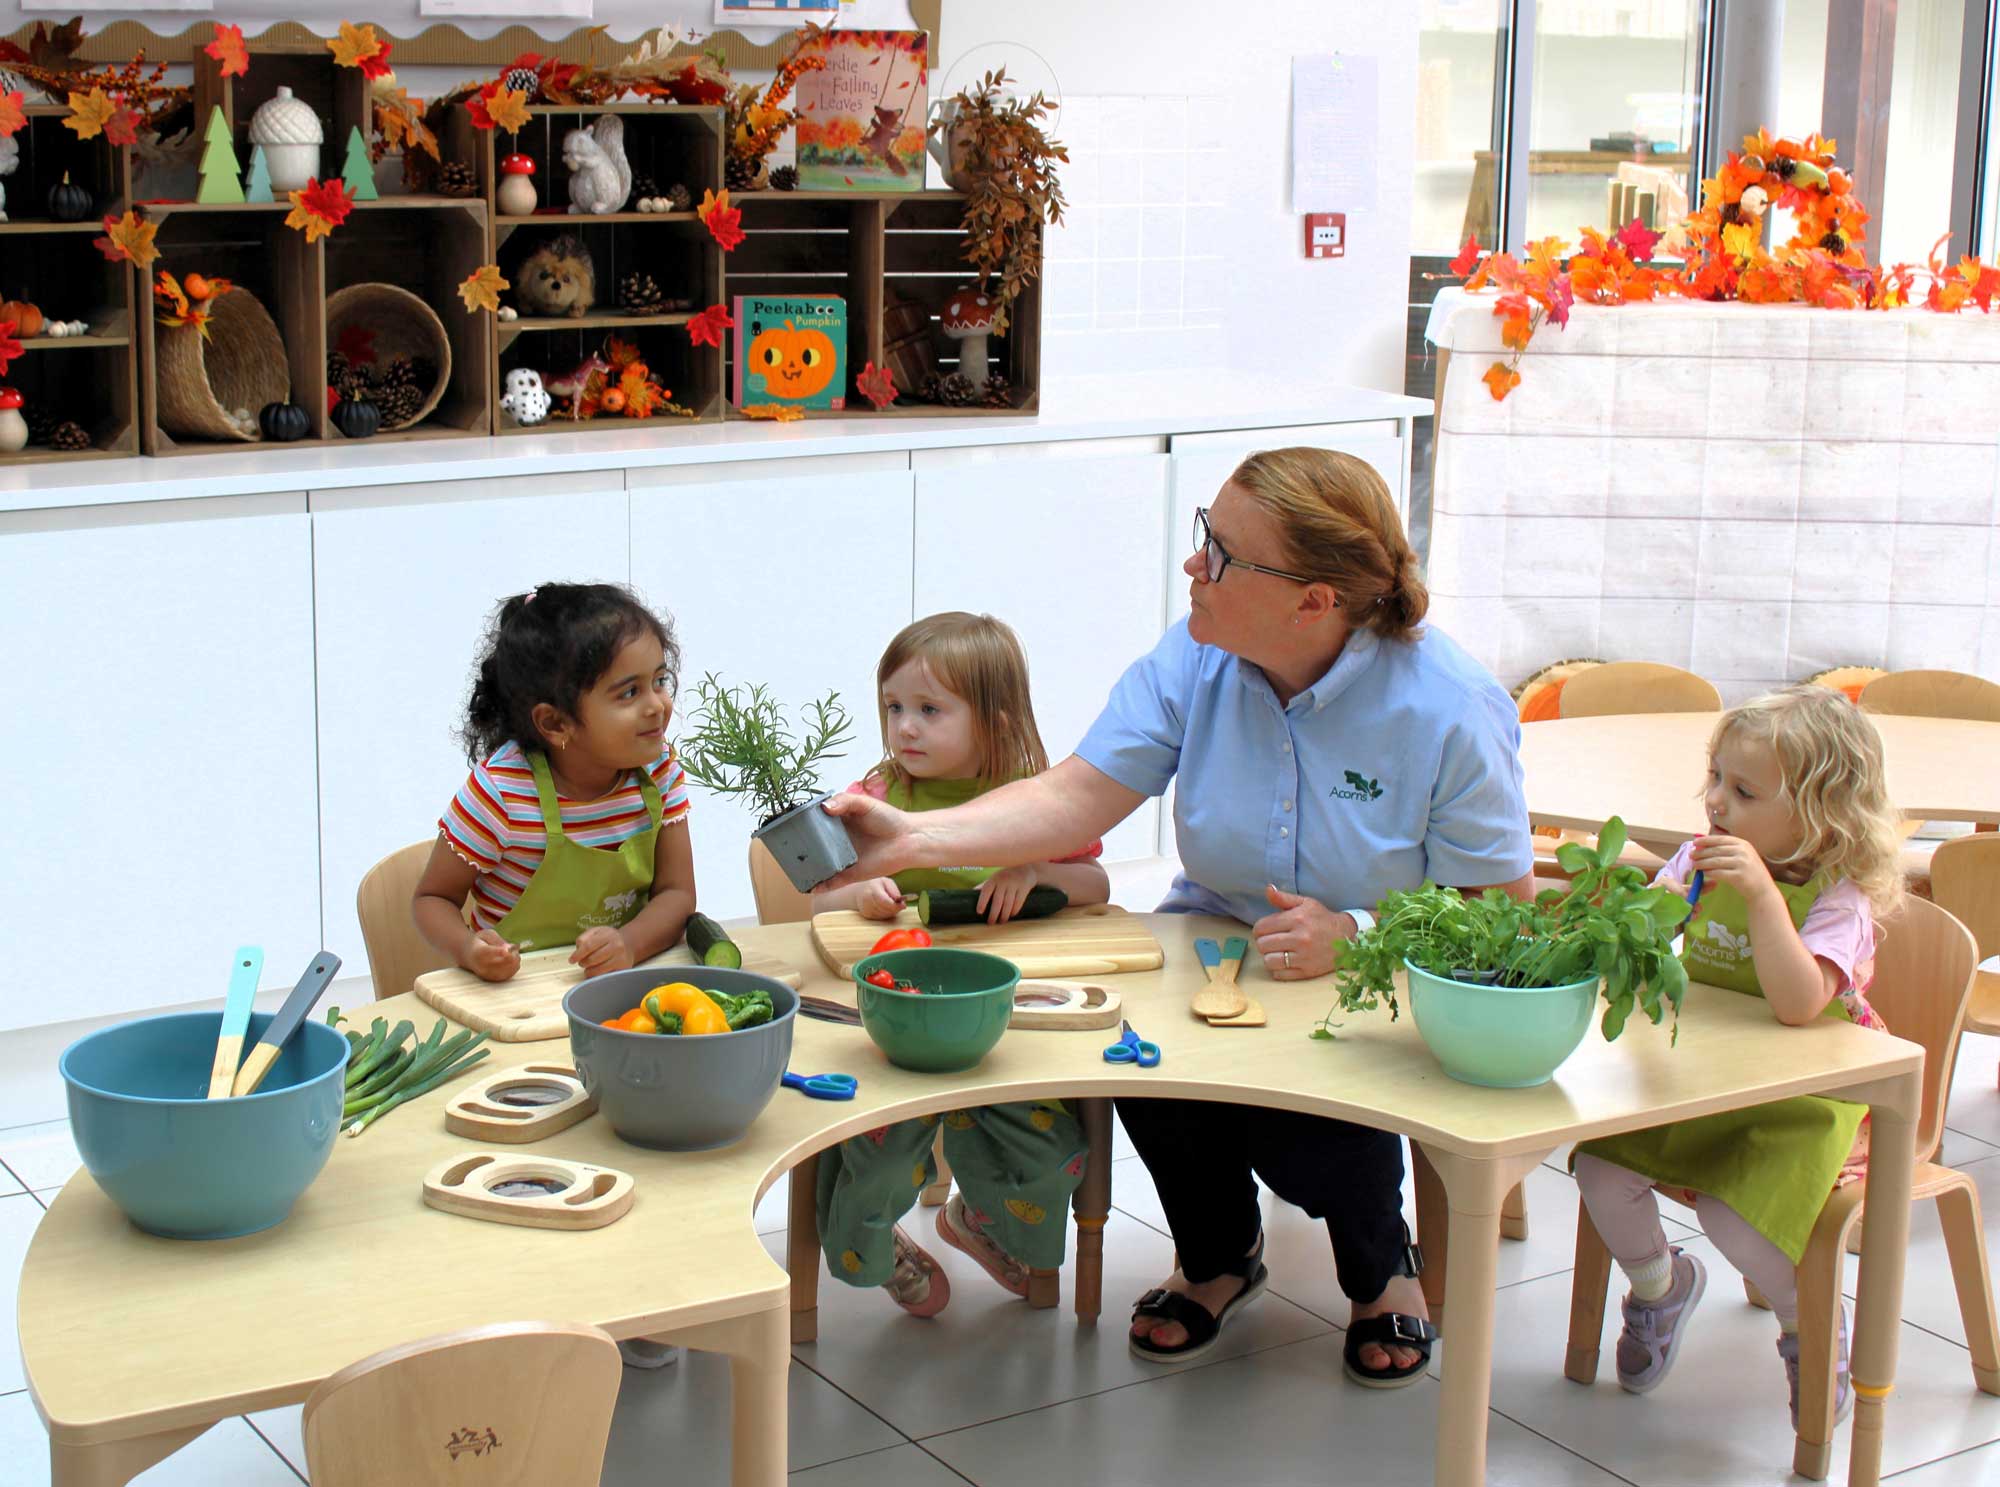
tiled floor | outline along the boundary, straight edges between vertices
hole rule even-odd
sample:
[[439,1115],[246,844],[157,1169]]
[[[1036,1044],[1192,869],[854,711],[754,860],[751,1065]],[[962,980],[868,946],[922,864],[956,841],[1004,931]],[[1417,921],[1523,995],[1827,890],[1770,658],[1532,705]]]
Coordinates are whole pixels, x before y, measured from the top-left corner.
[[[821,1341],[795,1349],[790,1398],[791,1465],[800,1487],[1230,1483],[1232,1487],[1337,1482],[1383,1487],[1432,1481],[1436,1375],[1398,1394],[1359,1390],[1342,1380],[1339,1358],[1345,1312],[1321,1226],[1266,1198],[1273,1290],[1229,1328],[1222,1345],[1198,1365],[1172,1370],[1141,1364],[1124,1349],[1121,1320],[1128,1300],[1169,1272],[1172,1249],[1146,1172],[1121,1139],[1114,1151],[1114,1215],[1107,1232],[1106,1319],[1097,1329],[1079,1329],[1069,1311],[1032,1312],[1000,1292],[957,1251],[935,1247],[954,1284],[951,1308],[931,1323],[908,1319],[878,1293],[821,1282]],[[1675,1232],[1710,1262],[1714,1282],[1671,1381],[1645,1399],[1621,1394],[1606,1371],[1589,1390],[1561,1377],[1576,1204],[1574,1184],[1552,1163],[1529,1177],[1530,1238],[1502,1245],[1488,1481],[1536,1487],[1748,1487],[1792,1481],[1783,1378],[1768,1316],[1748,1308],[1725,1263],[1685,1224]],[[2000,1487],[2000,1401],[1975,1392],[1935,1211],[1923,1206],[1915,1218],[1885,1469],[1904,1487]],[[624,1375],[604,1481],[651,1486],[669,1460],[675,1485],[727,1482],[727,1374],[721,1360],[693,1354],[676,1368]],[[37,1033],[0,1037],[0,1313],[11,1329],[19,1264],[44,1206],[77,1165],[57,1089],[34,1090],[54,1055]],[[297,1408],[228,1421],[136,1481],[148,1487],[277,1487],[304,1479]],[[1979,1179],[1990,1246],[2000,1247],[2000,1040],[1967,1037],[1955,1079],[1945,1157]],[[0,1348],[0,1487],[47,1484],[45,1442],[11,1337]],[[770,1252],[783,1256],[785,1211],[782,1183],[758,1210],[757,1229]],[[1845,1431],[1831,1479],[1846,1473]]]

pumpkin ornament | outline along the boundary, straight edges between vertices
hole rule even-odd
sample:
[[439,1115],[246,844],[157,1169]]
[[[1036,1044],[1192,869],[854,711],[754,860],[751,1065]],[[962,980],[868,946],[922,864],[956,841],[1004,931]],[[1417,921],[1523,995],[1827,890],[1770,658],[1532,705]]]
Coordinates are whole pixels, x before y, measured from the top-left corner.
[[333,422],[343,437],[351,439],[364,439],[374,436],[381,427],[380,411],[375,403],[364,398],[346,398],[333,409]]
[[304,408],[289,402],[272,402],[263,407],[259,415],[259,428],[265,440],[273,442],[292,442],[307,436],[310,424],[309,416]]
[[739,404],[772,402],[831,409],[844,409],[844,383],[841,350],[826,330],[808,322],[803,328],[796,323],[800,317],[784,319],[781,324],[752,324],[753,336],[746,360],[745,385],[739,392]]
[[82,221],[92,216],[95,199],[88,190],[72,182],[66,171],[60,183],[50,189],[47,200],[49,214],[55,221],[74,222]]
[[24,340],[40,336],[44,332],[46,321],[43,313],[34,303],[18,300],[0,300],[0,322],[13,321],[16,336]]

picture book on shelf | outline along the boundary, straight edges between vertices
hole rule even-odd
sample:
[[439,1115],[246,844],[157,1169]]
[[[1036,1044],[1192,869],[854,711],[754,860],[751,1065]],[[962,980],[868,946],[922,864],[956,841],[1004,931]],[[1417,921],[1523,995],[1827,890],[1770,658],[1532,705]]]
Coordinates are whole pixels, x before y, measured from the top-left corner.
[[834,30],[824,42],[825,69],[803,73],[795,90],[801,117],[796,127],[797,165],[802,190],[922,190],[925,176],[925,131],[928,109],[926,32]]
[[733,298],[733,401],[738,408],[770,403],[817,409],[844,410],[848,371],[846,303],[841,296],[789,295],[746,295]]

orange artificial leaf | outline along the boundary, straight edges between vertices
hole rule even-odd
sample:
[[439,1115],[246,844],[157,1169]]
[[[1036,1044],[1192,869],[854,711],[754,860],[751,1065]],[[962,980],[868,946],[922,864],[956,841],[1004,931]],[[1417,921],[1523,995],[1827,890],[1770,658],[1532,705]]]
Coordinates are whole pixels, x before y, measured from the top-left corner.
[[758,420],[785,421],[796,421],[805,418],[803,410],[792,404],[755,404],[745,406],[739,410],[745,417]]
[[526,101],[528,95],[523,91],[502,87],[485,101],[485,111],[494,124],[515,134],[528,126],[530,119]]
[[1457,256],[1448,265],[1450,272],[1456,276],[1463,277],[1470,275],[1477,265],[1481,255],[1476,233],[1468,234],[1466,242]]
[[220,75],[224,77],[239,76],[247,73],[249,62],[248,52],[240,26],[215,23],[215,38],[202,50],[220,63]]
[[87,140],[101,135],[117,110],[117,106],[103,91],[101,87],[93,87],[87,95],[71,93],[67,97],[72,113],[62,121],[64,126],[74,131],[80,139]]
[[510,281],[503,277],[495,264],[484,264],[458,286],[457,292],[465,304],[468,314],[482,310],[489,312],[498,311],[500,292],[510,287]]
[[141,121],[139,114],[131,109],[122,107],[115,110],[104,126],[104,138],[114,146],[130,146],[138,143],[138,134]]
[[718,303],[691,317],[687,326],[691,344],[719,346],[723,344],[722,332],[737,325],[726,306]]
[[1747,259],[1759,252],[1761,232],[1759,228],[1747,223],[1726,225],[1721,232],[1721,239],[1724,250],[1740,259]]
[[129,210],[120,217],[105,216],[106,236],[94,240],[94,244],[109,262],[130,261],[143,271],[160,255],[154,243],[158,225],[143,220]]
[[1525,350],[1533,335],[1533,324],[1526,314],[1506,316],[1503,321],[1501,336],[1504,347],[1517,352]]
[[303,231],[309,244],[324,238],[345,221],[354,204],[341,179],[334,178],[322,183],[312,179],[306,188],[290,192],[288,196],[293,208],[285,220],[287,226]]
[[24,96],[21,92],[0,89],[0,137],[10,136],[25,127]]
[[614,335],[607,339],[603,352],[604,358],[609,362],[611,370],[620,371],[639,362],[639,352],[636,345]]
[[740,226],[741,210],[730,206],[729,192],[725,189],[719,193],[706,189],[697,213],[699,218],[708,228],[713,238],[726,253],[746,239]]
[[176,318],[168,323],[184,323],[189,312],[189,301],[175,276],[164,269],[158,272],[154,293],[155,298],[161,302],[163,308],[171,307],[171,314]]
[[858,389],[878,411],[895,403],[898,394],[892,378],[886,368],[879,367],[869,360],[855,383]]
[[405,88],[377,90],[374,100],[375,123],[384,145],[393,148],[401,145],[406,154],[419,150],[441,161],[439,144],[434,132],[425,124],[423,100],[412,98]]
[[24,348],[15,337],[16,323],[13,319],[0,320],[0,375],[4,375],[13,360],[23,354]]
[[1502,401],[1521,381],[1521,375],[1500,362],[1494,362],[1481,379],[1488,387],[1494,401]]
[[324,43],[340,66],[359,68],[367,72],[367,64],[378,63],[386,57],[388,48],[371,25],[356,26],[347,22],[341,22],[338,35]]
[[626,417],[641,418],[653,416],[658,402],[665,396],[665,390],[651,380],[643,363],[634,363],[625,368],[616,390],[623,395],[623,411]]

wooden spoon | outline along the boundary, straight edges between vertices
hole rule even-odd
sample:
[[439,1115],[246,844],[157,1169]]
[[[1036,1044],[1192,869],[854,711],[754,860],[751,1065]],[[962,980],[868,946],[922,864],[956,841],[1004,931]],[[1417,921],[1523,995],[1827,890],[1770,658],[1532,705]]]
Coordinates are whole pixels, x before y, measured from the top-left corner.
[[1212,939],[1204,937],[1195,940],[1195,949],[1205,971],[1206,985],[1192,998],[1191,1011],[1202,1018],[1235,1017],[1246,1010],[1249,1000],[1236,984],[1236,975],[1248,942],[1240,937],[1229,940],[1227,949],[1234,955],[1225,955],[1225,949]]

